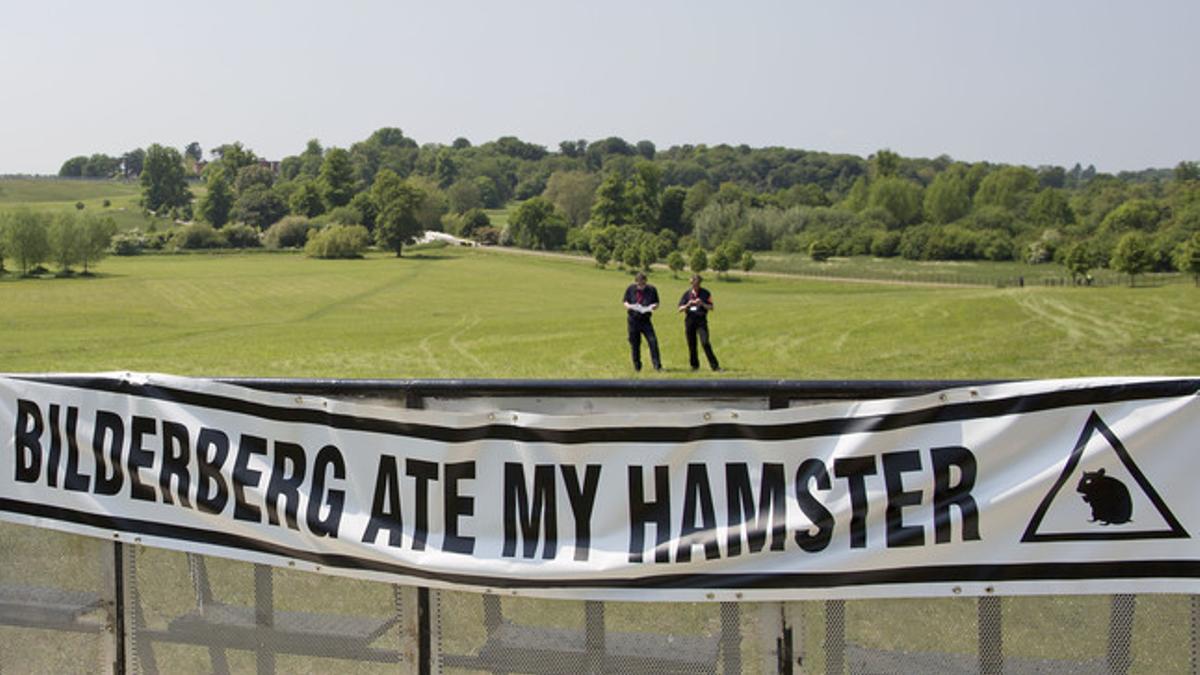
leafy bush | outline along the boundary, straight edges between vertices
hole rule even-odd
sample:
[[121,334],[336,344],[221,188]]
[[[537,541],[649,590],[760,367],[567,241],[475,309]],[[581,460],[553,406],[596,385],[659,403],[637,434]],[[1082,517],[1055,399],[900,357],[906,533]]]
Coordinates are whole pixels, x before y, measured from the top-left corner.
[[128,231],[117,234],[112,241],[111,249],[114,254],[120,256],[129,256],[141,254],[146,247],[146,237],[139,229],[133,229]]
[[489,217],[483,210],[475,208],[463,213],[461,217],[461,230],[459,236],[466,238],[471,238],[477,232],[485,228],[491,227],[491,222]]
[[673,275],[677,274],[685,268],[686,262],[682,253],[677,250],[673,250],[669,255],[666,262]]
[[177,230],[170,236],[170,247],[177,249],[190,250],[220,248],[225,247],[228,243],[223,234],[206,223],[193,223]]
[[309,230],[313,228],[312,223],[305,218],[298,216],[290,216],[284,218],[272,225],[266,230],[263,239],[266,246],[273,249],[290,248],[298,248],[304,246],[309,234]]
[[611,252],[605,247],[602,245],[594,248],[594,258],[598,266],[602,268],[605,267],[611,258]]
[[480,229],[475,232],[473,238],[482,245],[495,245],[499,244],[501,236],[501,231],[494,227],[489,226]]
[[331,225],[312,232],[305,246],[305,252],[309,257],[322,258],[361,258],[370,241],[370,235],[366,228],[360,225]]
[[249,225],[239,223],[225,226],[221,231],[230,247],[242,249],[247,248],[257,248],[262,246],[259,230]]
[[363,213],[356,207],[347,205],[335,208],[328,212],[326,215],[327,222],[331,224],[352,225],[363,225]]

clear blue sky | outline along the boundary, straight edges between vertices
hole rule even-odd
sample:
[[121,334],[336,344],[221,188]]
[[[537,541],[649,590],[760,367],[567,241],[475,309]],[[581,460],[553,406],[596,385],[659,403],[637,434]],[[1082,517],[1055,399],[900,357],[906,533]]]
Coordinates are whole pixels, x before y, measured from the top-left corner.
[[197,140],[205,150],[237,139],[269,159],[298,153],[314,136],[327,146],[347,147],[382,126],[397,126],[419,142],[448,142],[461,135],[476,143],[511,134],[555,149],[560,140],[618,135],[630,141],[650,139],[661,148],[683,143],[773,145],[866,155],[884,146],[907,156],[937,156],[1027,164],[1093,164],[1105,171],[1173,166],[1181,160],[1200,160],[1200,0],[1075,0],[782,2],[623,1],[449,2],[163,2],[72,2],[0,0],[0,173],[54,173],[69,156],[101,152],[115,155],[156,142],[178,147]]

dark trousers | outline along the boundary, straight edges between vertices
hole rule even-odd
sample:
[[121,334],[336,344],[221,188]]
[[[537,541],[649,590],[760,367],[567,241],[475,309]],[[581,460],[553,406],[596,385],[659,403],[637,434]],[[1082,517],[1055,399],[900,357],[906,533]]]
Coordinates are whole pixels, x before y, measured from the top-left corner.
[[702,346],[710,366],[713,370],[719,369],[719,363],[711,347],[706,317],[697,317],[687,316],[685,320],[686,336],[689,353],[689,362],[692,369],[696,369],[700,366],[697,351],[697,337]]
[[649,315],[636,314],[628,316],[628,337],[631,347],[631,354],[634,367],[638,370],[642,368],[641,353],[641,339],[644,334],[648,345],[652,364],[655,369],[662,369],[656,334]]

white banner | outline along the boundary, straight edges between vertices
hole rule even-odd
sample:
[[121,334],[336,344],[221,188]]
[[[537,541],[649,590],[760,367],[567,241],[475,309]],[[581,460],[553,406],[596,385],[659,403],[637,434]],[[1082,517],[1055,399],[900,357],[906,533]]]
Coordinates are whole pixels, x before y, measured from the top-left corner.
[[269,393],[202,380],[155,375],[0,377],[0,517],[6,520],[140,544],[400,583],[553,597],[643,600],[758,600],[1037,593],[1200,592],[1200,490],[1200,379],[1122,378],[1040,381],[948,390],[930,395],[765,411],[710,411],[560,416],[516,412],[472,414],[396,409],[311,397]]

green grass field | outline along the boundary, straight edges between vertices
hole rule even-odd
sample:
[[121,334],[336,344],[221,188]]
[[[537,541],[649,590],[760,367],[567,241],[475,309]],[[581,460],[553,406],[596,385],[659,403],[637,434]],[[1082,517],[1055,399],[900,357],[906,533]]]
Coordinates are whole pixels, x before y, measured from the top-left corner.
[[[139,370],[210,376],[614,378],[632,376],[620,297],[629,275],[576,260],[517,255],[497,251],[444,248],[412,253],[400,259],[376,253],[363,260],[321,261],[294,254],[165,255],[104,259],[97,278],[37,279],[0,278],[0,362],[7,371]],[[726,378],[846,379],[1027,378],[1094,375],[1196,374],[1200,363],[1200,290],[1186,283],[1137,288],[956,288],[816,281],[765,276],[710,281],[717,308],[709,323]],[[689,377],[681,318],[671,308],[687,284],[660,270],[652,275],[666,307],[655,316],[668,377]]]
[[[136,370],[210,376],[619,378],[631,376],[620,297],[629,275],[573,258],[522,255],[487,249],[434,248],[411,252],[401,259],[378,254],[356,261],[320,261],[293,254],[161,255],[105,259],[92,279],[0,279],[0,368],[7,372]],[[1200,367],[1200,289],[1181,283],[1139,288],[947,287],[737,275],[708,283],[718,307],[711,320],[715,348],[727,369],[720,378],[852,379],[1029,378],[1094,375],[1196,375]],[[974,602],[968,599],[848,602],[846,624],[849,641],[874,648],[974,653]],[[1005,599],[1005,652],[1009,657],[1103,659],[1109,597],[1049,597]],[[1142,596],[1134,632],[1135,672],[1167,672],[1187,667],[1187,596]],[[279,607],[369,614],[385,610],[390,597],[386,586],[287,571],[279,575]],[[146,550],[142,591],[152,609],[146,620],[157,628],[192,605],[190,586],[182,555]],[[714,605],[680,606],[665,625],[657,606],[616,604],[609,609],[613,630],[668,630],[682,634],[712,635],[719,623]],[[667,308],[655,318],[669,378],[712,377],[687,371],[681,318],[670,309],[687,284],[664,270],[651,275]],[[477,649],[482,640],[478,595],[459,593],[444,595],[445,650],[461,654]],[[0,560],[65,561],[64,554],[88,556],[92,541],[47,534],[4,547]],[[576,626],[582,604],[505,599],[505,614],[531,625]],[[4,672],[24,664],[56,665],[63,646],[36,632],[9,635]],[[251,603],[248,564],[211,561],[216,588],[238,603]],[[823,671],[823,604],[804,603],[806,670]],[[67,576],[59,565],[4,565],[0,581],[51,584]],[[198,649],[159,646],[160,664],[180,672],[207,669],[207,655]],[[321,662],[281,656],[288,672],[321,672]],[[240,652],[235,663],[250,669],[254,657]],[[81,576],[80,589],[96,583]]]
[[[77,202],[83,202],[86,211],[112,217],[121,231],[136,228],[146,229],[154,222],[160,229],[168,224],[162,219],[156,220],[143,214],[139,201],[142,187],[135,181],[43,178],[0,178],[0,213],[22,207],[45,212],[75,211]],[[197,194],[198,185],[191,185],[192,193]],[[107,208],[103,205],[106,198],[111,203]]]

